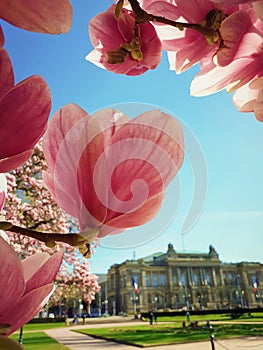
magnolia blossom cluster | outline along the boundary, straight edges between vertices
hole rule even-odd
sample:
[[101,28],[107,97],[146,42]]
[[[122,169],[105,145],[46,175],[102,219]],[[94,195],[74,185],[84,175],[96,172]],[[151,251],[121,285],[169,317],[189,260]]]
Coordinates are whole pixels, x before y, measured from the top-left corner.
[[117,5],[112,5],[106,12],[96,15],[89,24],[90,39],[95,49],[85,58],[95,64],[112,72],[130,75],[136,75],[141,74],[150,69],[156,68],[161,58],[162,49],[167,52],[170,65],[170,69],[180,73],[199,63],[201,69],[191,84],[191,94],[195,96],[202,96],[214,93],[223,89],[235,92],[233,100],[238,109],[243,112],[253,112],[258,120],[263,121],[263,22],[263,1],[227,0],[139,0],[128,0],[126,8],[122,8],[123,0],[119,0]]
[[50,303],[57,302],[63,299],[65,304],[69,303],[71,299],[81,299],[85,301],[90,304],[95,298],[95,294],[100,291],[100,287],[98,283],[98,276],[91,273],[89,264],[87,259],[81,258],[79,254],[76,249],[73,253],[71,249],[66,248],[64,254],[64,258],[63,263],[56,277],[56,282],[58,286],[51,298]]

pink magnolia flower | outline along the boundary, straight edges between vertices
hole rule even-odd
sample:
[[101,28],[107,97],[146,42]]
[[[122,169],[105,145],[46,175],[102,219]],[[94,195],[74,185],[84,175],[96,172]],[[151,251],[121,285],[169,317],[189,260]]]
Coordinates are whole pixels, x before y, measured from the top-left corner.
[[7,192],[7,183],[6,178],[4,174],[0,174],[0,214],[2,210],[4,205]]
[[237,108],[242,112],[254,112],[255,116],[259,121],[263,122],[263,76],[255,79],[251,82],[243,86],[236,91],[233,97],[233,101]]
[[239,47],[240,42],[248,27],[252,24],[249,16],[244,20],[244,11],[239,10],[238,5],[227,4],[223,4],[219,7],[210,0],[204,0],[200,1],[194,0],[179,0],[172,2],[165,0],[151,2],[145,1],[142,3],[146,10],[154,14],[163,16],[170,19],[191,24],[197,24],[201,25],[198,31],[191,28],[186,28],[181,32],[177,29],[173,29],[173,36],[171,30],[163,29],[158,31],[161,37],[164,49],[168,51],[168,57],[171,69],[175,69],[177,73],[181,73],[200,61],[205,60],[211,61],[214,55],[218,56],[216,61],[218,65],[226,65],[230,63]]
[[162,45],[152,24],[148,23],[140,24],[138,31],[138,37],[134,40],[134,32],[135,20],[133,12],[123,9],[117,20],[114,15],[116,6],[112,5],[107,11],[97,15],[90,21],[89,26],[90,40],[95,49],[86,56],[87,60],[102,68],[106,69],[114,73],[130,75],[139,75],[150,69],[155,69],[161,60]]
[[[51,256],[47,253],[39,253],[20,261],[15,252],[4,239],[0,236],[0,277],[2,288],[1,288],[0,311],[0,332],[9,335],[29,321],[40,311],[47,301],[54,288],[53,282],[62,261],[63,255],[62,251],[56,253]],[[3,331],[4,326],[7,329]]]
[[[27,78],[14,86],[14,75],[11,61],[6,50],[0,46],[0,64],[1,68],[0,87],[0,173],[9,171],[24,163],[30,156],[34,146],[43,134],[45,130],[51,108],[51,95],[48,86],[42,77],[36,75]],[[0,32],[0,44],[4,45],[4,37],[1,29]]]
[[69,0],[22,0],[24,1],[16,0],[1,0],[0,5],[0,18],[18,27],[29,31],[36,32],[54,34],[64,33],[68,32],[71,27],[72,17],[72,9]]
[[203,67],[201,71],[195,77],[191,84],[191,94],[195,96],[205,96],[219,91],[226,88],[229,92],[239,88],[257,78],[263,76],[263,37],[262,33],[250,32],[244,35],[238,51],[232,62],[228,65],[224,67],[219,67],[211,63]]
[[77,105],[69,104],[58,111],[50,120],[47,131],[43,138],[43,148],[50,173],[43,173],[44,181],[56,200],[63,209],[72,216],[78,218],[81,234],[92,241],[96,237],[100,238],[108,234],[113,234],[121,232],[127,228],[141,225],[152,219],[158,212],[163,200],[165,188],[177,173],[183,162],[183,135],[179,123],[173,118],[156,110],[146,112],[131,120],[123,113],[109,109],[99,111],[90,116]]

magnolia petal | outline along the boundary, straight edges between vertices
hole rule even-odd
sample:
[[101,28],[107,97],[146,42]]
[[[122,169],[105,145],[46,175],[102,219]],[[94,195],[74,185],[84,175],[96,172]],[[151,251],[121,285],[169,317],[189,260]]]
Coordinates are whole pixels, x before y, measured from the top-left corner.
[[263,93],[262,91],[260,95],[260,99],[257,100],[255,105],[254,108],[254,112],[255,116],[258,121],[263,122]]
[[144,66],[150,69],[154,69],[157,67],[161,60],[162,54],[162,45],[160,40],[157,35],[156,31],[154,27],[151,23],[140,24],[141,47],[142,53],[143,51],[143,58],[140,62],[139,64],[140,66]]
[[14,74],[12,64],[8,54],[6,50],[1,48],[0,53],[0,98],[9,90],[14,86]]
[[96,50],[92,50],[89,54],[88,53],[85,57],[86,60],[92,63],[102,69],[106,69],[104,65],[100,62],[102,62],[102,53],[95,49]]
[[100,232],[98,236],[98,238],[102,238],[108,235],[112,235],[119,234],[125,231],[127,229],[125,228],[118,228],[106,225],[107,224],[103,224],[100,228]]
[[[50,256],[47,252],[43,252],[41,253],[37,253],[33,255],[22,260],[21,263],[23,268],[24,274],[24,279],[26,283],[27,283],[30,278],[35,274],[50,257]],[[38,286],[43,285],[41,284],[37,286],[40,287]]]
[[2,336],[0,336],[0,350],[23,350],[23,347],[13,340],[9,338]]
[[261,0],[260,0],[258,1],[253,2],[253,6],[256,14],[263,23],[263,1]]
[[6,196],[4,192],[0,192],[0,212],[1,212],[4,206]]
[[114,16],[115,6],[113,5],[105,12],[100,13],[90,20],[89,25],[89,31],[90,39],[92,44],[95,48],[99,47],[103,47],[107,51],[118,49],[123,42],[125,41],[123,37],[118,29],[118,22]]
[[42,143],[45,156],[46,160],[49,170],[53,175],[54,169],[56,162],[57,155],[62,143],[64,142],[65,135],[83,118],[89,118],[88,114],[85,111],[75,104],[71,103],[63,107],[55,113],[50,120],[45,134],[44,134]]
[[235,94],[233,96],[233,102],[240,112],[253,112],[255,101],[257,97],[258,93],[258,91],[249,88],[249,83],[247,83],[247,84],[236,90]]
[[[211,52],[216,52],[217,48],[218,48],[218,44],[209,45],[206,40],[204,36],[203,36],[198,33],[191,33],[191,40],[187,40],[187,36],[184,42],[184,46],[176,53],[176,61],[175,65],[177,74],[187,70],[200,61],[203,57],[207,56]],[[193,40],[193,36],[196,38]]]
[[127,13],[126,12],[122,12],[117,21],[117,27],[122,37],[122,43],[127,42],[125,43],[129,43],[132,41],[133,37],[133,33],[135,22],[135,18]]
[[0,159],[0,172],[7,172],[14,169],[18,168],[19,166],[23,164],[29,159],[32,154],[32,150],[29,150],[5,159]]
[[45,81],[39,76],[32,76],[22,81],[1,98],[0,103],[0,125],[5,125],[0,130],[0,158],[5,158],[13,156],[33,148],[33,147],[44,133],[51,107],[51,98],[49,89]]
[[55,34],[64,33],[68,32],[71,27],[72,21],[72,9],[69,0],[23,0],[22,2],[19,0],[1,0],[0,5],[0,17],[6,21],[16,26],[29,31],[44,33]]
[[[140,139],[145,139],[150,141],[164,151],[164,154],[167,154],[167,158],[159,160],[159,161],[156,165],[161,172],[162,178],[166,187],[170,183],[183,163],[184,153],[184,141],[182,129],[178,121],[174,118],[158,110],[151,110],[140,115],[133,119],[128,123],[127,123],[120,128],[113,139],[113,143],[120,140],[124,140],[128,137],[136,137]],[[169,164],[164,163],[169,160]],[[147,150],[144,150],[145,154],[146,154]],[[150,148],[148,150],[151,154]]]
[[176,0],[176,5],[181,13],[181,14],[188,22],[193,23],[199,23],[205,20],[206,16],[213,7],[212,3],[210,1],[204,0],[186,0],[188,1],[182,0]]
[[162,1],[154,1],[150,3],[145,7],[144,5],[144,8],[147,12],[152,14],[156,16],[161,16],[169,19],[175,21],[181,16],[181,11],[174,5],[170,3]]
[[220,29],[220,33],[222,37],[224,45],[217,52],[217,63],[221,66],[225,66],[231,63],[237,52],[238,47],[245,33],[252,25],[250,17],[248,13],[244,11],[236,11],[231,15],[226,18],[222,23]]
[[[105,161],[101,162],[102,167],[96,166],[99,157],[104,157],[104,150],[111,145],[113,135],[118,131],[121,126],[130,119],[122,113],[116,112],[111,109],[106,109],[94,113],[85,130],[82,134],[84,139],[86,140],[86,146],[81,156],[78,166],[78,187],[83,202],[86,208],[93,218],[100,223],[104,222],[108,204],[108,194],[107,190],[99,190],[101,195],[98,199],[96,188],[94,186],[94,181],[96,178],[97,189],[104,189],[106,184],[108,183],[108,176]],[[83,215],[82,224],[81,226],[85,226],[92,223],[91,218],[86,215]]]
[[261,122],[263,122],[263,77],[260,77],[256,79],[250,84],[250,88],[257,91],[258,93],[257,98],[255,102],[254,109],[255,118]]
[[54,281],[55,278],[62,262],[63,256],[63,250],[62,250],[55,253],[51,256],[47,253],[36,254],[22,261],[22,265],[24,270],[26,286],[26,290],[25,293],[29,293],[32,290],[45,285],[49,284]]
[[[85,206],[88,215],[83,215],[81,222],[81,226],[86,226],[92,224],[97,226],[104,222],[106,216],[108,203],[108,195],[107,191],[100,191],[102,194],[102,198],[98,198],[96,189],[94,186],[94,180],[96,179],[97,183],[104,185],[103,189],[108,182],[108,175],[105,167],[95,167],[100,156],[104,158],[104,141],[103,134],[99,130],[98,124],[94,118],[87,126],[86,131],[87,132],[84,137],[86,141],[86,146],[79,160],[77,171],[78,181],[78,187],[81,198],[81,200]],[[89,137],[89,133],[95,136],[90,138]],[[103,166],[106,162],[102,162]]]
[[0,231],[0,235],[9,245],[10,243],[9,236],[7,235],[5,231],[1,230]]
[[2,49],[4,45],[5,41],[4,35],[3,32],[1,25],[0,26],[0,49]]
[[[234,61],[225,67],[217,67],[212,65],[204,67],[201,72],[196,75],[192,82],[190,87],[191,95],[196,96],[204,96],[215,93],[226,88],[231,84],[235,84],[237,88],[247,83],[254,77],[253,72],[254,72],[253,65],[250,67],[252,61],[248,58],[243,58]],[[242,80],[242,85],[239,84]],[[243,68],[246,67],[246,70]]]
[[22,295],[25,289],[25,283],[23,277],[23,273],[22,266],[15,252],[4,239],[0,236],[0,278],[1,284],[5,288],[1,288],[0,309],[0,323],[10,323],[8,322],[3,322],[1,317],[4,312],[13,306],[15,300],[18,300]]
[[53,180],[53,179],[48,173],[44,171],[42,174],[43,180],[45,185],[51,193],[54,199],[61,207],[64,210],[70,215],[77,218],[79,217],[79,203],[72,197],[68,194],[66,190],[62,187],[58,181],[57,180],[55,184]]
[[111,227],[112,231],[110,232],[102,228],[98,238],[101,238],[107,234],[117,234],[123,232],[123,229],[139,226],[144,224],[151,220],[158,212],[160,210],[164,195],[164,192],[157,195],[146,200],[141,207],[134,211],[130,213],[128,212],[121,215],[118,213],[107,222],[107,228]]
[[44,181],[47,181],[47,185],[51,187],[52,192],[60,206],[67,212],[76,217],[81,221],[82,210],[86,210],[81,200],[77,184],[77,173],[78,163],[82,152],[86,146],[86,141],[82,134],[85,133],[86,125],[90,121],[90,116],[78,106],[73,104],[68,104],[54,114],[50,121],[46,132],[43,138],[43,149],[50,172],[53,179],[48,179],[48,175],[44,175]]
[[0,213],[2,210],[4,205],[7,192],[7,183],[5,175],[0,173]]
[[[129,217],[135,222],[132,217],[133,214],[141,216],[143,206],[149,206],[152,198],[161,194],[162,199],[164,190],[176,174],[182,164],[183,158],[183,136],[181,128],[178,122],[173,118],[158,111],[150,111],[143,114],[123,125],[113,137],[112,140],[113,145],[106,154],[108,177],[110,181],[101,182],[102,187],[97,187],[98,191],[110,190],[109,199],[109,208],[106,221],[106,224],[113,225],[109,223],[114,217],[119,217],[122,222],[120,214],[128,213],[132,213]],[[159,197],[153,207],[159,207]],[[149,215],[145,211],[145,218]],[[132,225],[127,224],[126,228]],[[152,211],[151,205],[149,210]],[[114,226],[117,227],[125,227],[123,226]],[[151,212],[149,216],[152,217]]]
[[[215,3],[230,5],[241,4],[246,3],[250,3],[253,1],[249,0],[209,0]],[[259,2],[263,0],[253,0],[255,1],[259,1]]]
[[5,323],[11,325],[11,330],[7,335],[11,334],[28,322],[41,310],[46,303],[50,294],[53,292],[54,288],[53,282],[49,284],[41,287],[34,290],[29,293],[24,295],[21,299],[13,299],[12,305],[10,305],[10,308],[5,311],[5,313],[0,316],[0,323]]

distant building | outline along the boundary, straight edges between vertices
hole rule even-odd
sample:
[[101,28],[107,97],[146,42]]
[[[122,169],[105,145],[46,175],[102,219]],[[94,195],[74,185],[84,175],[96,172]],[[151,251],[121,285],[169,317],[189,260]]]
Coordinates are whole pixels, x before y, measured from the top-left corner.
[[258,262],[224,263],[220,261],[218,254],[214,247],[210,245],[208,253],[176,252],[171,242],[166,253],[158,253],[136,260],[127,260],[122,263],[111,266],[107,274],[107,280],[101,284],[101,305],[111,314],[148,312],[151,308],[162,311],[185,309],[209,309],[241,307],[262,307],[263,295],[263,264]]

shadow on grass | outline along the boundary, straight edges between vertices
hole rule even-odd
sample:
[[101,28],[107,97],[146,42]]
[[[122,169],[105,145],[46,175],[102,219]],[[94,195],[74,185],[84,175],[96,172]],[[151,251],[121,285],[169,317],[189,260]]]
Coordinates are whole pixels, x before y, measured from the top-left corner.
[[[23,346],[25,350],[64,350],[68,349],[68,348],[60,344],[55,340],[47,335],[43,332],[35,332],[31,333],[25,333],[23,336]],[[17,334],[13,334],[10,338],[16,341],[18,341],[18,336]]]
[[98,329],[78,330],[77,332],[83,333],[97,338],[114,341],[120,343],[141,347],[174,344],[199,341],[209,341],[212,332],[218,340],[219,339],[235,337],[254,336],[261,336],[263,333],[263,325],[255,324],[227,324],[223,325],[216,325],[211,330],[200,327],[196,329],[188,328],[176,328],[170,325],[168,326],[160,325],[156,326],[118,327]]

